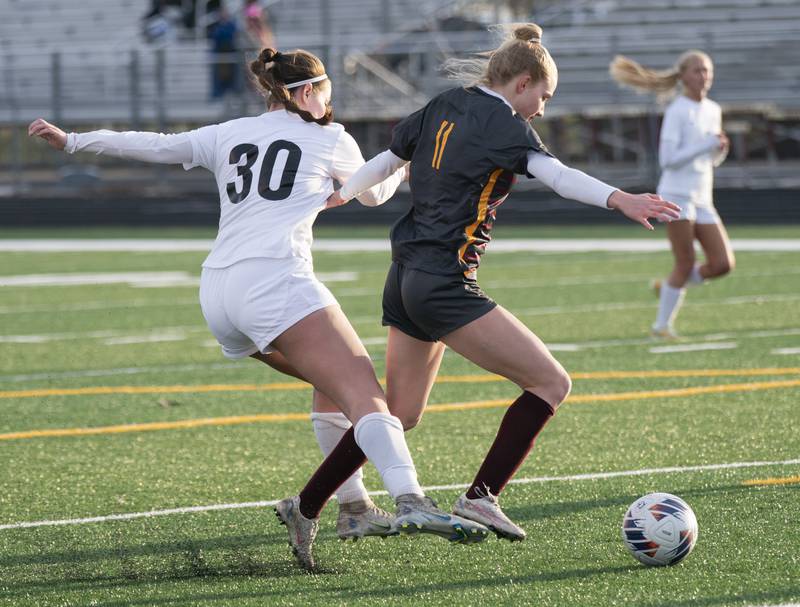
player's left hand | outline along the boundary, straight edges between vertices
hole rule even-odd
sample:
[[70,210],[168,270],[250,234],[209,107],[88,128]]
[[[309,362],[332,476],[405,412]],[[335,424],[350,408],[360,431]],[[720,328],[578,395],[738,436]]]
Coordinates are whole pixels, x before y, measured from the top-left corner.
[[58,150],[62,150],[66,147],[67,134],[55,125],[49,123],[43,119],[39,118],[34,121],[29,125],[28,132],[29,136],[37,136],[43,139],[54,148]]
[[328,209],[343,205],[346,201],[343,200],[340,194],[340,190],[335,190],[328,198],[326,204],[325,209]]
[[663,199],[658,195],[649,193],[643,194],[631,194],[617,189],[609,198],[607,203],[609,208],[616,209],[623,213],[628,218],[641,224],[650,231],[654,229],[648,220],[655,219],[664,222],[669,222],[680,218],[680,207],[672,202]]

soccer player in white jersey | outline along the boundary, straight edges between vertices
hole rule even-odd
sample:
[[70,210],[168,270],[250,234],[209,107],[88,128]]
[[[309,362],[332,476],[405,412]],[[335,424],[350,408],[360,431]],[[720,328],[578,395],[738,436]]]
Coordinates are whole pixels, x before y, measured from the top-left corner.
[[[221,205],[219,232],[201,273],[200,301],[204,317],[227,357],[235,359],[250,356],[308,382],[338,405],[341,414],[332,419],[344,426],[360,449],[338,449],[335,443],[320,441],[325,454],[338,454],[329,464],[327,459],[298,496],[280,501],[275,511],[288,528],[291,547],[302,567],[313,570],[312,544],[317,531],[320,511],[342,482],[341,464],[356,470],[368,459],[375,465],[398,508],[395,520],[369,503],[361,503],[371,514],[366,524],[383,528],[382,535],[422,531],[465,543],[484,540],[489,531],[483,526],[440,511],[421,490],[399,418],[389,414],[384,393],[376,378],[369,355],[329,290],[314,277],[311,253],[311,226],[333,189],[333,179],[343,183],[365,162],[357,145],[341,125],[332,123],[331,86],[320,59],[303,50],[283,54],[266,48],[249,66],[268,99],[269,111],[254,117],[247,117],[178,134],[100,131],[69,134],[39,118],[30,125],[28,134],[45,139],[52,146],[70,153],[85,151],[153,162],[182,163],[186,169],[201,165],[215,174]],[[359,198],[366,204],[376,205],[390,197],[405,174],[400,170]],[[356,496],[368,500],[364,491]]]
[[[669,96],[680,86],[680,94],[667,106],[661,130],[659,145],[659,161],[662,171],[657,191],[662,196],[681,205],[681,220],[670,223],[667,228],[675,263],[668,278],[654,282],[660,301],[656,320],[652,326],[653,336],[670,339],[676,337],[674,322],[685,295],[686,286],[703,284],[706,280],[723,276],[733,269],[735,261],[727,233],[713,203],[713,170],[726,159],[730,142],[722,129],[720,106],[706,96],[713,82],[713,65],[708,55],[699,50],[688,50],[681,55],[673,68],[663,71],[650,70],[623,56],[616,57],[610,67],[612,77],[618,82],[641,91],[650,91]],[[695,238],[701,244],[705,257],[705,264],[696,263],[694,244]]]

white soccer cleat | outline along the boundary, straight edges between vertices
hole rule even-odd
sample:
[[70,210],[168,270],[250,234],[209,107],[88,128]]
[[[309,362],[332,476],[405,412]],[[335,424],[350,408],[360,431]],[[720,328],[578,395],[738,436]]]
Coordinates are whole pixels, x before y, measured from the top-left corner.
[[480,523],[447,513],[439,509],[431,498],[412,494],[399,495],[396,500],[397,506],[395,522],[395,527],[399,532],[407,534],[427,533],[442,537],[452,542],[465,543],[476,543],[484,540],[488,535],[488,529]]
[[370,499],[340,504],[336,528],[338,537],[343,540],[351,539],[356,540],[362,537],[372,536],[385,537],[399,534],[394,527],[395,517],[389,513],[377,507]]
[[466,498],[466,492],[458,498],[453,508],[453,512],[460,516],[480,523],[495,533],[498,537],[514,541],[520,541],[526,539],[526,534],[524,530],[512,522],[502,511],[496,497],[486,490],[486,495],[473,499]]
[[275,506],[275,512],[282,524],[286,525],[289,536],[289,543],[300,567],[307,571],[313,571],[315,567],[312,551],[312,545],[318,531],[318,519],[309,519],[303,516],[299,508],[300,500],[298,495],[281,501]]

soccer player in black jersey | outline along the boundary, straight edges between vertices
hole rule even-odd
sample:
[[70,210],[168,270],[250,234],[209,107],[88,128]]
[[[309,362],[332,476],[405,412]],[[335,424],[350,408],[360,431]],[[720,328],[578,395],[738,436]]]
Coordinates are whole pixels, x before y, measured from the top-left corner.
[[[383,324],[389,326],[387,353],[387,398],[391,412],[400,418],[407,430],[419,421],[442,360],[445,345],[486,370],[506,377],[522,389],[521,395],[508,408],[494,442],[469,489],[455,502],[454,513],[486,525],[502,538],[524,540],[525,532],[504,515],[496,499],[528,454],[535,439],[572,388],[568,373],[530,329],[491,299],[480,289],[475,276],[497,212],[518,174],[537,178],[566,198],[618,211],[652,230],[648,218],[669,221],[678,217],[679,207],[652,194],[633,195],[621,191],[560,163],[546,149],[529,122],[542,114],[557,85],[557,68],[541,40],[541,29],[533,24],[514,26],[512,35],[486,60],[469,60],[460,66],[481,68],[471,85],[448,90],[399,123],[395,129],[390,149],[375,157],[355,173],[340,190],[329,198],[328,206],[340,205],[409,162],[412,208],[391,230],[392,262],[383,293]],[[343,482],[351,472],[337,462],[337,451],[352,453],[355,443],[347,433],[317,473],[329,483]]]

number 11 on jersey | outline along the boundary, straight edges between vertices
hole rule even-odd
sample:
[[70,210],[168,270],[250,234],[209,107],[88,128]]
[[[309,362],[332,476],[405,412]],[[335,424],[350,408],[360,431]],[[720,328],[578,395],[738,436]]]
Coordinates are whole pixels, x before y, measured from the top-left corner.
[[432,168],[439,170],[441,163],[443,154],[449,137],[455,125],[454,123],[443,120],[436,135],[435,142],[435,148],[432,163]]

